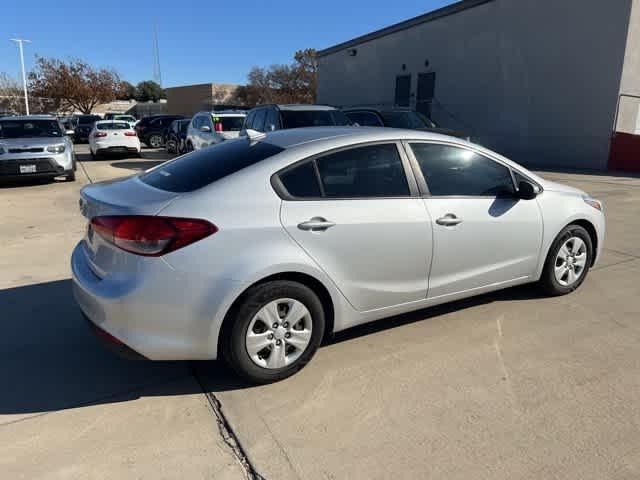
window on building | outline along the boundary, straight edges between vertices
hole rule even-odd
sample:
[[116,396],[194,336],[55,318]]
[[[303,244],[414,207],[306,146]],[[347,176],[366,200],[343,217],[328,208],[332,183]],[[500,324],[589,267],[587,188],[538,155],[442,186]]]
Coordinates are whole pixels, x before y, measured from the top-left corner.
[[423,143],[410,143],[411,147],[425,179],[431,195],[436,196],[490,196],[513,195],[515,191],[510,169],[503,165],[484,156],[467,149],[446,145]]

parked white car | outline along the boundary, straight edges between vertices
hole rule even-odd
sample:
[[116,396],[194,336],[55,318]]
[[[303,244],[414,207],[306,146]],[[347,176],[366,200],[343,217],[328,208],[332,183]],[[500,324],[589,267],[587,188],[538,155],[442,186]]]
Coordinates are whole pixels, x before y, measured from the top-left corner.
[[238,137],[243,126],[246,115],[245,111],[230,111],[210,112],[206,111],[195,114],[190,123],[187,131],[186,146],[187,151],[199,150],[226,140],[232,139]]
[[550,295],[568,294],[581,286],[603,249],[605,222],[602,203],[577,189],[548,181],[496,153],[460,139],[421,131],[385,128],[319,127],[275,131],[233,140],[179,157],[130,178],[89,185],[81,190],[80,207],[89,224],[85,238],[76,247],[71,260],[75,298],[102,338],[120,349],[156,360],[224,358],[241,375],[255,383],[266,383],[292,375],[310,360],[324,336],[356,325],[516,285],[536,282]]
[[130,153],[140,155],[141,149],[141,145],[136,132],[128,122],[112,120],[96,122],[89,136],[89,144],[91,156],[95,158],[108,153],[117,154]]

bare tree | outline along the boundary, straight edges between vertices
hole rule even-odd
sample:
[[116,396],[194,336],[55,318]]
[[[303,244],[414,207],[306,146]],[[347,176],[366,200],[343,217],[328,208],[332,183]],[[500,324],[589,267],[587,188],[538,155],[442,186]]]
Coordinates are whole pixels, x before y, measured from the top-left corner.
[[29,74],[30,89],[35,96],[51,98],[59,102],[59,108],[77,110],[88,115],[96,105],[113,101],[119,92],[121,82],[118,75],[115,71],[107,69],[96,69],[81,60],[71,60],[67,62],[56,59],[36,58],[36,70]]
[[24,108],[24,93],[17,80],[14,79],[4,72],[0,72],[0,110],[3,110],[15,112],[22,112]]
[[317,67],[316,52],[313,48],[296,52],[293,63],[289,65],[272,65],[267,68],[253,67],[248,75],[248,84],[238,90],[238,96],[245,104],[250,105],[269,103],[314,103],[316,99],[317,77]]

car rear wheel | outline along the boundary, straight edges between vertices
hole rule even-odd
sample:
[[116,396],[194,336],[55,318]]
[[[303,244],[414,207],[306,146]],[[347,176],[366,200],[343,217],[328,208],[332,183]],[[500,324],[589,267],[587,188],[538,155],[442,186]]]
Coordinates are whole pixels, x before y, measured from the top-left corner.
[[148,145],[152,148],[158,148],[162,146],[162,138],[160,135],[154,134],[149,137],[148,141]]
[[590,268],[593,256],[593,247],[590,235],[584,228],[578,225],[569,225],[562,230],[553,243],[548,253],[540,283],[540,285],[547,294],[555,296],[568,294],[577,289],[584,281]]
[[261,384],[269,383],[289,377],[304,367],[311,359],[319,347],[324,334],[325,322],[323,306],[315,293],[305,285],[290,281],[273,281],[252,287],[244,296],[241,302],[230,315],[222,336],[222,353],[229,366],[241,376],[252,383]]

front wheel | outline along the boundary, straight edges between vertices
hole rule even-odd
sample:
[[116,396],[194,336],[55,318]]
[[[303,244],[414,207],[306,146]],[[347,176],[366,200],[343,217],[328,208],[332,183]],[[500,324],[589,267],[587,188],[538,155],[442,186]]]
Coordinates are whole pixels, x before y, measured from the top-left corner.
[[593,245],[590,235],[583,227],[576,225],[569,225],[563,229],[553,242],[546,259],[544,269],[540,281],[540,285],[547,294],[555,296],[568,294],[577,289],[584,281],[592,264],[593,252]]
[[317,350],[324,335],[325,321],[323,306],[316,294],[306,286],[293,281],[274,281],[255,286],[248,291],[239,305],[231,313],[222,335],[222,353],[228,365],[240,375],[252,383],[261,384],[270,383],[289,377],[304,367],[311,359]]

